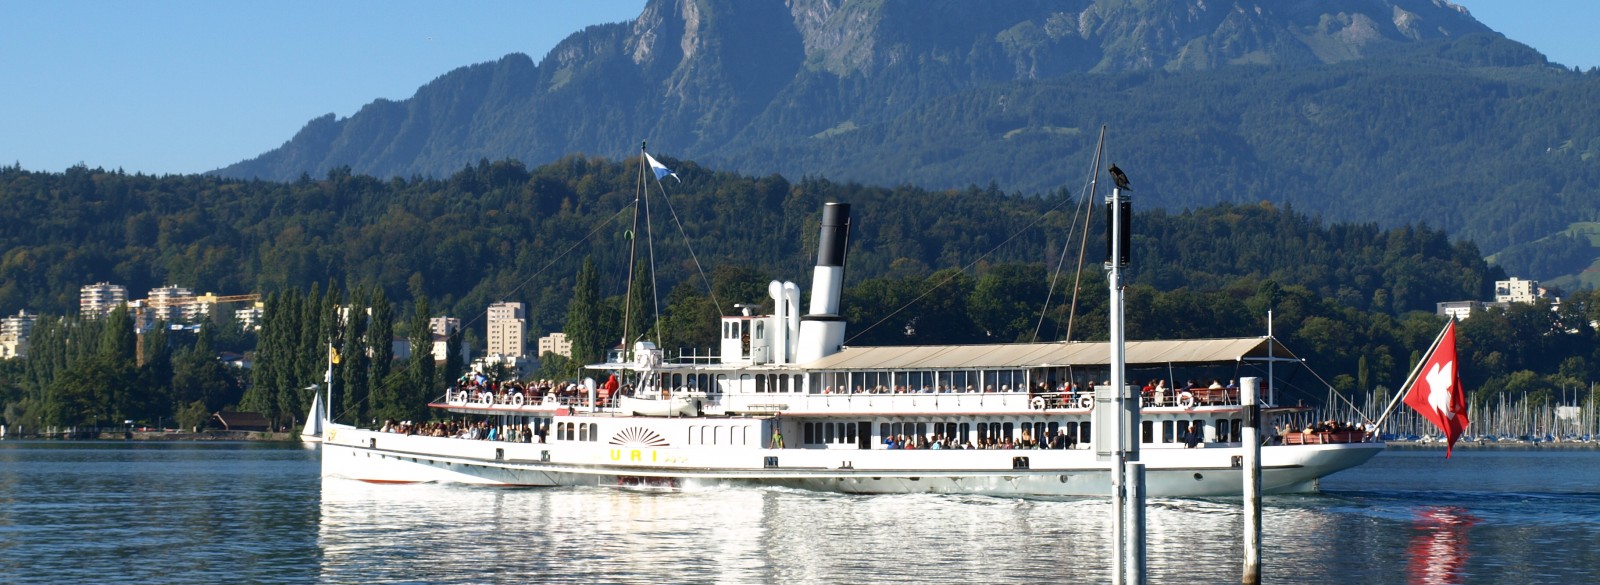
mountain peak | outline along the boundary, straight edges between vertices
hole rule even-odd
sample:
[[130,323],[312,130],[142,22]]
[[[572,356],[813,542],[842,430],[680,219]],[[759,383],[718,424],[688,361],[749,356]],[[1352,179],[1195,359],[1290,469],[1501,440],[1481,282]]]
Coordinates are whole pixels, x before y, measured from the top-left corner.
[[533,164],[577,152],[626,157],[641,137],[691,156],[714,156],[749,140],[778,141],[853,128],[902,113],[921,102],[988,84],[1048,79],[1083,73],[1208,70],[1245,65],[1309,66],[1368,58],[1422,43],[1489,31],[1463,8],[1444,0],[685,0],[650,0],[633,22],[591,26],[562,41],[538,64],[520,54],[447,72],[404,101],[376,100],[348,119],[318,118],[278,149],[218,171],[229,176],[287,179],[342,166],[378,176],[444,175],[483,158],[521,158]]

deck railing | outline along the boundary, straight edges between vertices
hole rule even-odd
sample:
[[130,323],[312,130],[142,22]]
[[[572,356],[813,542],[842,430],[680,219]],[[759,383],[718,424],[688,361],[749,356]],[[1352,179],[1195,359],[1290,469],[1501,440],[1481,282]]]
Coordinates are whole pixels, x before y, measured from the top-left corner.
[[1291,432],[1282,436],[1284,445],[1308,445],[1331,444],[1362,443],[1367,441],[1368,434],[1359,430],[1346,430],[1348,431],[1316,432]]

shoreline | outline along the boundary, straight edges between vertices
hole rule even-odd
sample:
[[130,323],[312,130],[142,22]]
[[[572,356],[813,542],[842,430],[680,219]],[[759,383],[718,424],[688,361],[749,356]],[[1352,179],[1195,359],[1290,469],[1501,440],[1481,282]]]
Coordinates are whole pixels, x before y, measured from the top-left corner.
[[[1495,442],[1468,441],[1459,441],[1453,449],[1520,449],[1524,450],[1547,449],[1600,449],[1600,442],[1564,441],[1536,442],[1507,441]],[[1444,450],[1446,446],[1443,442],[1397,441],[1389,441],[1385,443],[1389,448],[1399,450]]]
[[4,440],[31,441],[185,441],[198,442],[221,441],[284,442],[298,442],[298,433],[288,432],[208,430],[197,432],[163,431],[127,431],[69,434],[15,436],[7,436]]

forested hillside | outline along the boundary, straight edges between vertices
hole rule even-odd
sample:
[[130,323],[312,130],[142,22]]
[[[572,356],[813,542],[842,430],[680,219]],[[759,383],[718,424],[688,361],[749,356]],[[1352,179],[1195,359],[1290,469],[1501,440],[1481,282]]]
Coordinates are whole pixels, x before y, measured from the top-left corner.
[[[658,331],[667,348],[707,348],[715,344],[715,316],[734,312],[733,303],[761,303],[770,277],[807,281],[821,203],[840,200],[854,205],[844,303],[851,345],[1104,339],[1106,316],[1099,219],[1090,221],[1085,271],[1075,272],[1088,202],[1077,192],[1007,193],[993,187],[938,190],[743,176],[663,157],[684,181],[663,183],[666,195],[647,198],[650,222],[633,227],[639,164],[575,156],[531,170],[516,162],[482,162],[444,179],[381,180],[344,171],[287,183],[190,176],[145,176],[78,167],[59,174],[0,167],[0,312],[42,314],[29,358],[0,362],[0,395],[8,419],[51,425],[195,416],[234,404],[272,414],[280,423],[305,411],[308,385],[319,380],[328,341],[355,358],[340,366],[341,383],[364,392],[345,407],[351,416],[414,415],[416,403],[454,375],[456,363],[432,374],[388,358],[387,344],[363,349],[362,339],[418,338],[428,316],[459,316],[475,332],[488,302],[525,301],[534,337],[586,321],[580,356],[595,359],[620,336],[630,237],[654,242],[657,287],[635,287],[635,306],[660,304],[660,322],[636,310],[629,331]],[[1484,299],[1501,272],[1485,263],[1474,245],[1424,226],[1327,223],[1289,208],[1263,202],[1217,205],[1179,213],[1137,211],[1127,317],[1130,338],[1259,336],[1272,309],[1277,334],[1343,391],[1394,388],[1438,329],[1437,300]],[[1476,315],[1462,325],[1463,374],[1480,401],[1506,394],[1548,399],[1552,391],[1596,379],[1596,334],[1589,324],[1600,312],[1588,293],[1568,297],[1557,312],[1542,303]],[[74,317],[79,286],[101,280],[124,284],[136,298],[152,287],[175,283],[202,291],[267,294],[268,326],[256,340],[225,318],[197,335],[146,337],[135,351],[127,317],[83,322]],[[246,378],[205,357],[219,350],[254,351],[257,370]],[[355,331],[331,325],[336,306],[370,307],[372,318]],[[569,364],[553,359],[545,375],[570,375]],[[701,278],[686,240],[707,274]]]
[[819,0],[793,1],[655,0],[634,21],[578,30],[540,61],[518,54],[446,73],[405,101],[378,100],[349,118],[318,117],[278,149],[218,171],[227,176],[287,180],[343,168],[380,177],[445,177],[484,158],[544,163],[577,151],[621,159],[647,138],[658,150],[732,171],[943,189],[993,183],[1007,192],[1044,193],[1078,182],[1101,125],[1110,126],[1109,155],[1136,176],[1142,207],[1179,211],[1226,202],[1270,201],[1333,221],[1424,224],[1476,242],[1515,275],[1548,280],[1583,270],[1596,255],[1548,237],[1575,221],[1600,220],[1600,126],[1588,105],[1600,101],[1600,77],[1552,67],[1538,52],[1494,33],[1453,4],[1428,0],[1336,0],[1309,2],[1163,0],[887,1]]

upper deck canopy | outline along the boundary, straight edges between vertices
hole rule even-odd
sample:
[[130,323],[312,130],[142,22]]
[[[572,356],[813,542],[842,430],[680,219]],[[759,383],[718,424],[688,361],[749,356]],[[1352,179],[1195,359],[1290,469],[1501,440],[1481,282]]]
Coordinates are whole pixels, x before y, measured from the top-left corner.
[[[1050,343],[924,346],[846,347],[837,353],[803,365],[807,369],[851,370],[953,369],[1012,369],[1044,367],[1110,366],[1109,342]],[[1126,363],[1131,366],[1186,363],[1191,364],[1224,363],[1246,360],[1263,360],[1271,358],[1298,361],[1281,343],[1265,337],[1150,341],[1129,341],[1126,345]]]

